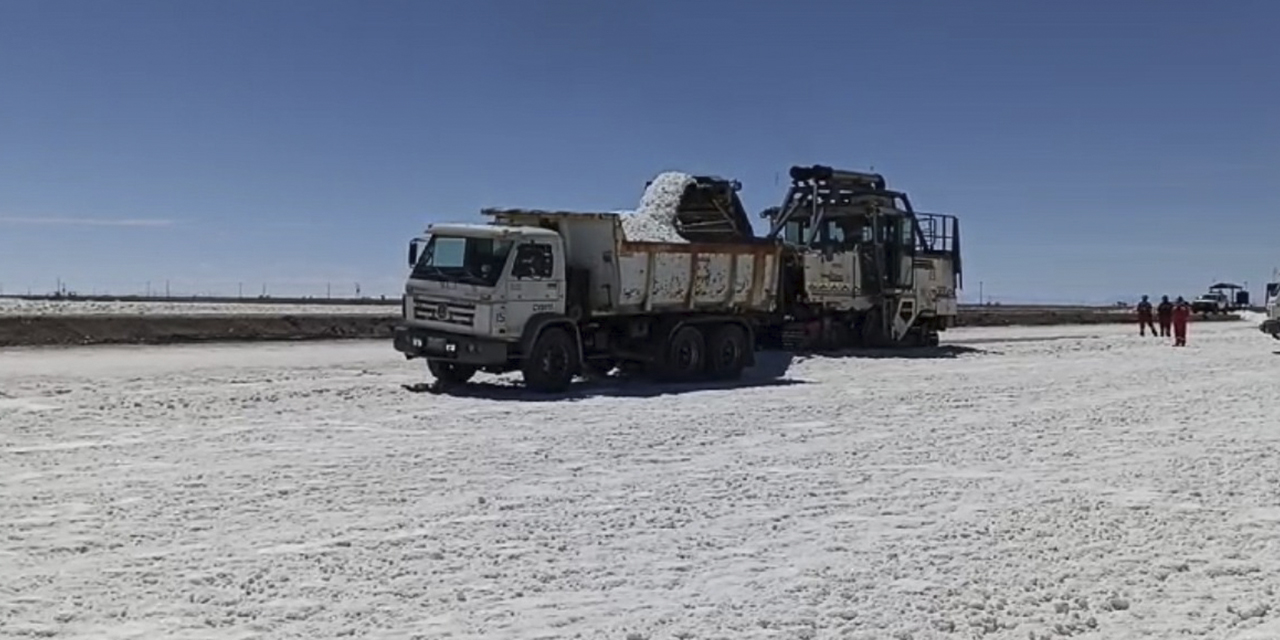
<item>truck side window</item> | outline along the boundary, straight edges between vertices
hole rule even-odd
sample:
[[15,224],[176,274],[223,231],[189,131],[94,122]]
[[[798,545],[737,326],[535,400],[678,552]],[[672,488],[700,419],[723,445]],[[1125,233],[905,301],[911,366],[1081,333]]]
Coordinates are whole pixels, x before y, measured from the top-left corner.
[[518,279],[550,279],[553,275],[553,255],[550,245],[537,243],[526,243],[518,246],[512,268],[512,276]]

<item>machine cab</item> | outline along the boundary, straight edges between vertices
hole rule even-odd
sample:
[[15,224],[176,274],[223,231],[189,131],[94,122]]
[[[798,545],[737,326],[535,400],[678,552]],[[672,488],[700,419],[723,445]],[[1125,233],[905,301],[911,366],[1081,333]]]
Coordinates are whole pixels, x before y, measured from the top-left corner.
[[920,230],[910,205],[904,194],[887,190],[882,176],[871,173],[835,170],[828,167],[792,167],[792,184],[782,206],[769,209],[763,214],[771,223],[770,237],[780,237],[788,245],[800,250],[805,285],[810,296],[839,298],[878,294],[911,289],[914,284],[914,262]]

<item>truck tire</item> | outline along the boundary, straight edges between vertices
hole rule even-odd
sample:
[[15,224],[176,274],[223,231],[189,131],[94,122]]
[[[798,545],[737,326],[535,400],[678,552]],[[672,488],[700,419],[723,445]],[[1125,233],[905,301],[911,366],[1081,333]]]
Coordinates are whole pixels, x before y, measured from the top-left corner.
[[557,393],[567,390],[577,372],[578,364],[577,347],[571,335],[562,327],[551,327],[544,330],[535,341],[533,347],[522,362],[521,371],[526,386],[532,390],[547,393]]
[[940,336],[936,329],[924,325],[914,327],[907,332],[902,341],[903,346],[929,348],[938,347],[940,343]]
[[706,358],[706,341],[701,331],[696,327],[686,325],[676,330],[661,350],[662,356],[657,368],[658,377],[662,380],[679,382],[696,379],[704,374]]
[[428,371],[441,383],[445,385],[460,385],[470,381],[477,372],[477,368],[473,366],[437,360],[427,360]]
[[884,346],[888,341],[883,325],[883,315],[879,307],[873,307],[864,314],[858,328],[858,336],[860,344],[863,348],[875,348]]
[[737,324],[724,324],[711,331],[707,344],[706,366],[708,377],[715,380],[730,380],[739,378],[744,370],[747,359],[747,333]]

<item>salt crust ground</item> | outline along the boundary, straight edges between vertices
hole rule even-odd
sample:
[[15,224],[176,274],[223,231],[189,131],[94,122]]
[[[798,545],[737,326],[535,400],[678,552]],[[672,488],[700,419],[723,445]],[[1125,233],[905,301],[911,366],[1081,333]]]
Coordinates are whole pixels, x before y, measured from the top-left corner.
[[149,302],[109,302],[74,300],[31,300],[7,298],[0,298],[0,316],[114,315],[325,315],[362,314],[383,315],[399,313],[398,299],[385,305],[316,305],[252,303]]
[[1280,638],[1274,603],[1280,579],[1280,354],[1251,322],[1196,326],[1184,351],[1113,326],[957,330],[947,338],[979,350],[950,359],[809,359],[793,363],[783,383],[665,394],[643,386],[604,386],[559,402],[535,402],[497,384],[482,391],[501,399],[410,394],[398,385],[423,380],[419,364],[402,362],[384,343],[0,351],[0,636],[72,638],[1000,638]]

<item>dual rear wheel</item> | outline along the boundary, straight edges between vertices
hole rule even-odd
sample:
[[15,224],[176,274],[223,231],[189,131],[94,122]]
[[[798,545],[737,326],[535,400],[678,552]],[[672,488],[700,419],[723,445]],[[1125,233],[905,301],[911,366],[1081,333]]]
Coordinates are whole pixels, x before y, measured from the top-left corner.
[[675,330],[654,363],[653,372],[660,381],[683,382],[703,379],[718,380],[737,379],[745,368],[750,347],[746,331],[736,324],[720,324],[707,326],[685,325]]
[[[726,323],[713,325],[684,325],[676,329],[662,347],[650,370],[658,380],[676,382],[700,380],[727,380],[739,378],[746,366],[751,348],[747,332],[737,324]],[[560,327],[551,327],[542,333],[523,362],[521,369],[526,386],[536,391],[556,393],[566,391],[579,371],[580,359],[576,342],[568,331]],[[593,360],[586,363],[582,372],[590,376],[604,376],[619,363],[611,360]]]
[[[665,343],[649,371],[659,381],[684,382],[699,380],[731,380],[741,376],[752,348],[746,331],[737,324],[726,323],[710,325],[684,325],[676,329]],[[574,377],[579,374],[581,361],[577,342],[569,331],[562,327],[549,327],[542,332],[522,362],[520,369],[526,386],[536,392],[559,393],[568,389]],[[455,385],[467,383],[477,373],[477,366],[428,359],[429,372],[443,385]],[[587,362],[584,373],[597,376],[606,374],[617,363],[603,360]]]

